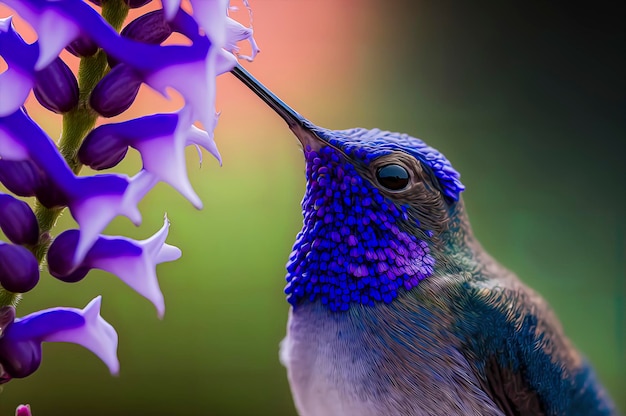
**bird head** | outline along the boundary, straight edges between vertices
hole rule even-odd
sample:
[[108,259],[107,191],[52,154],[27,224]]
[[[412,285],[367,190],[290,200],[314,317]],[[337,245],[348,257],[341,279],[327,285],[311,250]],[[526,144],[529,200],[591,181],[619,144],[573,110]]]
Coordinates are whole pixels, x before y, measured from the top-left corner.
[[306,302],[320,302],[334,311],[346,311],[353,305],[373,306],[378,302],[390,303],[402,291],[408,291],[433,274],[444,260],[441,255],[450,239],[452,225],[462,209],[460,194],[464,189],[458,174],[442,154],[422,141],[409,135],[373,129],[328,130],[314,125],[294,111],[240,67],[232,72],[285,120],[302,145],[306,163],[306,191],[302,202],[303,226],[296,239],[287,266],[287,285],[285,289],[289,301],[295,308]]

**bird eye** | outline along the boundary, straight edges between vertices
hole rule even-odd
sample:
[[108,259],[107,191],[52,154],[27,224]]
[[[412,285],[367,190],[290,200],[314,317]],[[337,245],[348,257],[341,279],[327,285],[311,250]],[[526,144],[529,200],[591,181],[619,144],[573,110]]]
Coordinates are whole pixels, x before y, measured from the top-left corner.
[[397,191],[406,188],[410,180],[409,172],[403,167],[397,164],[388,164],[377,169],[376,174],[376,178],[379,183],[388,190]]

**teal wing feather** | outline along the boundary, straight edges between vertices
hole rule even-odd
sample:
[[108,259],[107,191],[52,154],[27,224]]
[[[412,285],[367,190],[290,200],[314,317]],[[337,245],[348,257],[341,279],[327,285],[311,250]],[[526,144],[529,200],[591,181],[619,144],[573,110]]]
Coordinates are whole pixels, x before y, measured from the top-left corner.
[[467,281],[461,283],[460,297],[454,301],[455,315],[459,317],[455,325],[457,333],[461,334],[462,352],[471,364],[484,389],[498,405],[506,415],[571,415],[575,416],[616,415],[615,407],[597,380],[591,368],[570,343],[563,333],[560,324],[543,299],[515,279],[499,281],[495,280]]

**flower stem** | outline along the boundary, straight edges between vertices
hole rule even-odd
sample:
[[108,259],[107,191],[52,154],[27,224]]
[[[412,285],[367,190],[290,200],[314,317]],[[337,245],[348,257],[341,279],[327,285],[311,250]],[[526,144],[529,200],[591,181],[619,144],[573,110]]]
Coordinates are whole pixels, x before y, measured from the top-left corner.
[[[94,56],[81,58],[78,73],[79,95],[79,101],[76,107],[63,115],[63,125],[61,137],[58,145],[60,153],[74,173],[78,174],[82,167],[77,158],[77,153],[84,138],[91,131],[95,125],[98,115],[89,105],[90,95],[97,84],[109,70],[105,52],[100,49]],[[40,237],[38,243],[30,248],[41,265],[52,240],[50,232],[64,208],[47,208],[35,200],[35,212],[40,228]],[[102,5],[102,16],[118,33],[128,13],[129,8],[125,0],[103,0]],[[22,294],[9,292],[0,287],[0,306],[11,305],[16,306]]]

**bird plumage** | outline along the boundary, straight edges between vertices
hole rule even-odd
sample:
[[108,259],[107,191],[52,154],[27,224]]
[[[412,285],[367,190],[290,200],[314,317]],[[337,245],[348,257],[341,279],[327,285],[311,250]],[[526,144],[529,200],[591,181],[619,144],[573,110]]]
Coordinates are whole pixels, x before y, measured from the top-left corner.
[[[303,200],[304,224],[287,267],[287,292],[293,307],[288,322],[288,334],[280,350],[300,415],[612,415],[615,411],[589,366],[569,342],[545,301],[489,256],[474,237],[459,193],[464,189],[457,174],[443,156],[419,140],[395,133],[360,129],[336,132],[310,127],[320,142],[304,141],[307,170],[307,191]],[[381,167],[398,164],[408,170],[411,180],[400,190],[384,189],[376,176]]]
[[292,306],[280,354],[287,371],[296,406],[301,416],[398,416],[453,415],[533,416],[538,415],[617,415],[615,408],[584,358],[574,349],[546,302],[488,254],[474,237],[460,193],[464,190],[459,175],[443,155],[420,140],[407,135],[377,130],[357,129],[333,131],[317,127],[290,108],[238,65],[232,72],[285,120],[304,148],[307,184],[302,204],[304,221],[288,261],[285,291]]

